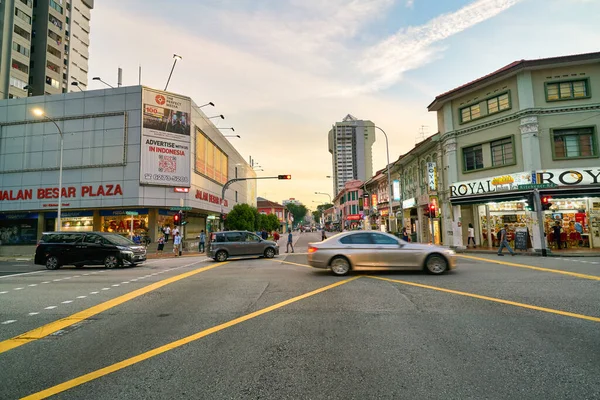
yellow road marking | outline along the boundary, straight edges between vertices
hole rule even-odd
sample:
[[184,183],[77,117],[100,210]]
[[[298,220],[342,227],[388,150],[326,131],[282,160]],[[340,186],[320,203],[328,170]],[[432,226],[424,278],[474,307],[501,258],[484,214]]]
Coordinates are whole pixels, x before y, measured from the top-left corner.
[[233,326],[301,300],[315,295],[357,279],[360,277],[352,277],[312,291],[245,315],[197,333],[159,347],[141,354],[78,377],[41,391],[22,398],[23,400],[42,399],[52,396],[96,379],[174,349],[207,336]]
[[412,282],[380,277],[374,276],[366,276],[370,278],[392,282],[428,289],[475,298],[489,301],[504,304],[555,314],[592,321],[596,322],[600,322],[600,318],[591,316],[542,307],[512,301],[465,292],[449,289],[421,284]]
[[[60,330],[87,319],[93,316],[138,297],[167,285],[214,268],[224,264],[220,263],[214,265],[188,272],[165,279],[123,295],[99,304],[66,317],[39,327],[15,337],[0,342],[0,354],[20,346],[45,337]],[[190,266],[199,262],[195,262],[182,267]]]
[[598,276],[583,274],[567,271],[553,269],[533,266],[529,265],[515,263],[489,259],[480,257],[469,256],[465,255],[456,255],[459,257],[476,260],[494,263],[509,266],[529,269],[546,272],[561,274],[586,279],[592,280],[596,280],[600,281],[600,276]]

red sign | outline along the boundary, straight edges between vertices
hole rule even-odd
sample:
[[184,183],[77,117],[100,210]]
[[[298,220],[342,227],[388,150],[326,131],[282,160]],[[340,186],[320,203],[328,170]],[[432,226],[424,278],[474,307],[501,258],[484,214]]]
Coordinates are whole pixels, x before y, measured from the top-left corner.
[[[26,189],[12,190],[0,190],[0,201],[32,200],[35,193],[37,199],[58,199],[59,195],[59,187],[51,187],[49,188]],[[79,197],[122,196],[123,192],[121,186],[118,184],[106,184],[104,185],[89,185],[81,186],[79,193]],[[68,186],[70,187],[62,187],[61,196],[63,198],[78,198],[78,192],[76,187]]]
[[[209,202],[215,204],[221,204],[221,198],[215,195],[199,190],[197,190],[196,193],[195,198],[201,200]],[[228,205],[228,201],[225,199],[223,199],[223,204],[226,208]]]
[[346,217],[346,220],[360,220],[362,219],[362,215],[358,214],[351,214]]
[[157,94],[155,98],[157,104],[162,105],[164,105],[166,102],[166,100],[164,96],[160,94]]
[[174,192],[179,193],[187,193],[189,192],[189,188],[183,188],[175,187],[174,190]]

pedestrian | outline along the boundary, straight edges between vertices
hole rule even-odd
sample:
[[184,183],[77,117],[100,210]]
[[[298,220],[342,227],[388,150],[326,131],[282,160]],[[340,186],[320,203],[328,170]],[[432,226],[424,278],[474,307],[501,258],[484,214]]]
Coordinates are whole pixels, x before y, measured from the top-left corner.
[[323,228],[321,231],[321,235],[322,241],[326,240],[327,238],[325,229]]
[[164,227],[165,243],[168,243],[169,239],[169,235],[171,234],[171,230],[169,225],[167,225]]
[[476,248],[475,238],[474,233],[474,228],[472,224],[473,223],[469,223],[468,228],[468,241],[467,248],[471,242],[472,240],[473,244],[473,247]]
[[291,229],[288,229],[288,236],[286,249],[286,253],[290,252],[289,251],[290,245],[292,249],[291,253],[294,253],[293,241],[293,237]]
[[505,224],[503,229],[500,230],[498,237],[499,237],[500,245],[498,252],[498,256],[503,256],[505,255],[501,252],[505,246],[513,257],[516,254],[510,246],[507,239],[508,224]]
[[140,243],[141,245],[141,238],[139,234],[135,234],[133,237],[133,241],[134,243],[139,245]]
[[403,227],[402,230],[402,240],[406,241],[404,242],[409,242],[409,238],[406,227]]
[[174,234],[173,242],[174,246],[173,247],[173,252],[174,252],[176,257],[180,255],[181,253],[181,249],[180,251],[181,245],[181,238],[178,232]]
[[204,253],[205,249],[205,246],[206,236],[204,232],[204,230],[202,230],[199,236],[199,251],[200,253]]
[[172,231],[173,236],[176,236],[174,235],[179,234],[179,230],[177,226],[175,226]]
[[583,228],[582,224],[578,221],[576,221],[574,225],[574,230],[581,234],[583,233]]
[[554,226],[552,227],[554,238],[556,242],[557,246],[557,250],[562,248],[561,235],[562,227],[560,223],[560,221],[556,221]]
[[280,238],[280,236],[278,232],[277,231],[273,231],[273,238],[275,242],[278,242]]
[[164,250],[164,244],[165,242],[164,235],[161,235],[158,240],[158,246],[157,251],[158,253],[162,253]]
[[268,234],[264,228],[261,232],[261,236],[263,240],[266,240],[268,238]]

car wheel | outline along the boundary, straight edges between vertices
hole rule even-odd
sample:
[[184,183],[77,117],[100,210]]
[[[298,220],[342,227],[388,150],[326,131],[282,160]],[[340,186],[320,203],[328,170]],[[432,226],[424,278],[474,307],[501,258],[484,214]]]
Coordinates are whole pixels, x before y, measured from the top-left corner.
[[80,268],[84,267],[84,264],[75,264],[75,268]]
[[115,268],[115,267],[119,266],[120,262],[119,261],[115,255],[109,255],[105,258],[104,262],[104,266],[109,269]]
[[55,270],[59,268],[60,266],[60,264],[58,258],[55,256],[49,256],[46,261],[46,268],[50,270]]
[[330,267],[331,265],[331,270],[334,275],[339,276],[347,275],[350,271],[351,267],[349,261],[344,257],[335,257],[331,262]]
[[264,253],[264,256],[269,259],[274,257],[275,256],[275,252],[273,248],[267,248]]
[[425,264],[426,271],[432,274],[437,275],[442,274],[447,271],[448,267],[448,263],[446,259],[442,256],[438,254],[432,254],[426,259]]
[[216,252],[215,260],[219,262],[223,262],[227,260],[228,256],[227,252],[223,250]]

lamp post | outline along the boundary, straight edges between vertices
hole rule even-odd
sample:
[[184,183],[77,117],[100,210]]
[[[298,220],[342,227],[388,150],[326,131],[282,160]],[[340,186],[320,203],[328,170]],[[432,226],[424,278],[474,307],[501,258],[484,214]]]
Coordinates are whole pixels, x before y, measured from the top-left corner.
[[217,127],[217,129],[222,130],[232,130],[230,131],[235,132],[235,129],[232,127]]
[[332,204],[334,208],[334,213],[337,217],[337,210],[334,204],[333,203],[331,195],[327,194],[329,193],[321,192],[315,192],[315,194],[328,196],[330,201],[329,204]]
[[387,173],[388,183],[387,187],[388,191],[388,204],[389,208],[388,221],[387,231],[390,232],[391,230],[392,203],[392,187],[391,174],[390,170],[391,168],[389,158],[389,152],[388,137],[385,131],[381,128],[375,125],[374,128],[378,129],[384,134],[385,138],[386,149],[387,161]]
[[63,154],[64,140],[63,133],[59,126],[54,119],[47,116],[41,108],[37,108],[32,110],[33,114],[39,117],[43,117],[47,120],[53,123],[56,127],[60,135],[60,149],[59,172],[59,191],[58,198],[57,221],[57,230],[60,231],[62,226],[61,223],[62,197],[62,181],[63,159]]
[[208,117],[208,119],[218,118],[225,119],[224,116],[225,115],[219,114],[221,115],[211,116],[213,117]]
[[71,83],[71,85],[77,87],[80,91],[84,92],[83,91],[79,85],[79,82],[75,81]]
[[241,138],[241,136],[239,135],[225,135],[222,137],[234,137]]
[[115,87],[111,85],[104,81],[99,77],[93,77],[92,80],[96,80],[101,82],[110,87],[110,88],[114,88]]
[[169,83],[177,61],[182,59],[182,57],[176,54],[173,54],[173,58],[174,60],[173,65],[168,78],[164,91],[167,91],[167,88]]
[[205,104],[204,104],[198,107],[198,108],[202,108],[206,106],[210,106],[209,105],[214,107],[216,105],[212,102],[210,102]]

